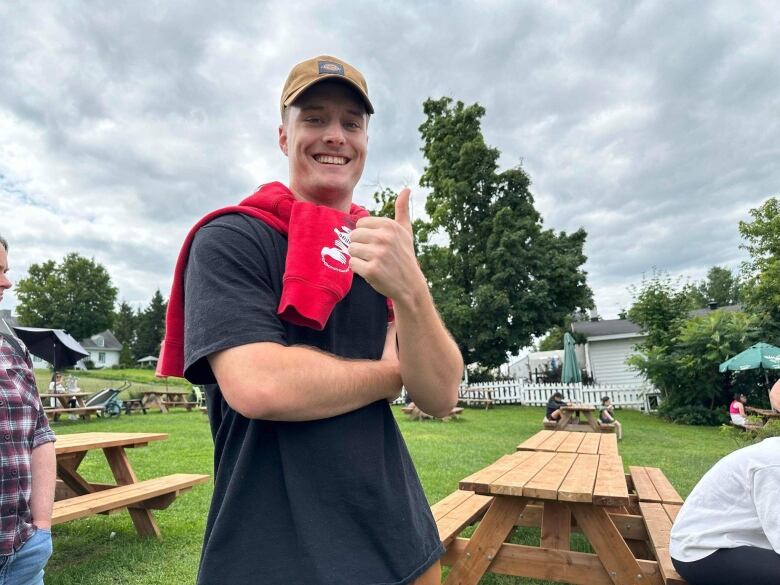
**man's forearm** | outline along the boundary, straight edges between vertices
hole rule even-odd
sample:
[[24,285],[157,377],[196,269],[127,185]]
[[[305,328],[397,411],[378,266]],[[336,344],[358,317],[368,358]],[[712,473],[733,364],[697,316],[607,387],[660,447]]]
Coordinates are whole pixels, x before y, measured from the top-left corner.
[[33,449],[31,456],[31,469],[32,479],[30,508],[34,524],[40,528],[50,528],[51,524],[54,496],[56,484],[56,458],[54,442],[47,442]]
[[419,408],[426,413],[436,416],[445,416],[457,402],[458,388],[463,372],[463,360],[457,345],[445,327],[438,314],[428,291],[427,285],[423,284],[418,291],[407,298],[394,301],[394,308],[397,327],[401,373],[404,386]]
[[301,421],[327,418],[349,412],[398,393],[401,385],[400,371],[397,359],[367,360],[347,360],[304,346],[287,347],[272,343],[255,343],[234,348],[212,355],[209,359],[223,395],[232,408],[248,418],[287,421]]

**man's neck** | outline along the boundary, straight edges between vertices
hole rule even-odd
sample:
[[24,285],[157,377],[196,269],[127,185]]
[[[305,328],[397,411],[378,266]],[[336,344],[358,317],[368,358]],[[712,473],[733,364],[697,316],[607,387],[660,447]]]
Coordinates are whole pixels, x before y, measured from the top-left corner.
[[310,202],[319,205],[332,208],[340,211],[346,213],[350,211],[352,203],[352,194],[346,195],[332,194],[334,195],[329,197],[327,193],[319,193],[315,195],[310,193],[306,193],[302,190],[290,185],[290,190],[297,200]]

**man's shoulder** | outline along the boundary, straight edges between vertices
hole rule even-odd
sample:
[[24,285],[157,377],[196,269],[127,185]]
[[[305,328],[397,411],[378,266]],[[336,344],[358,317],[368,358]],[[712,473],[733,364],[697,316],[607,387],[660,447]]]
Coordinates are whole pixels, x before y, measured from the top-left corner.
[[237,212],[233,212],[215,217],[203,225],[198,232],[198,236],[217,237],[225,237],[230,233],[236,233],[251,238],[266,237],[283,238],[282,234],[261,219],[247,214]]
[[21,339],[14,336],[11,336],[4,333],[0,333],[0,350],[6,353],[10,353],[22,359],[26,359],[28,352],[27,348]]

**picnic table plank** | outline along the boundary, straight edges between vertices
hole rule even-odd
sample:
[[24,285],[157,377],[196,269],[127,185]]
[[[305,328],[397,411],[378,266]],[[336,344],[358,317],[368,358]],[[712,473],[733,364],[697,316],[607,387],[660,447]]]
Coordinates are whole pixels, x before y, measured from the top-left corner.
[[602,437],[607,436],[600,433],[589,433],[585,434],[582,434],[583,439],[578,449],[578,453],[589,454],[596,454],[600,453],[600,445]]
[[682,505],[683,500],[666,476],[659,468],[645,467],[645,470],[649,478],[663,503],[677,504]]
[[599,445],[599,455],[610,455],[619,456],[618,448],[618,444],[617,437],[615,434],[610,434],[600,433],[601,439]]
[[554,454],[551,460],[533,477],[523,486],[522,495],[526,497],[547,499],[552,500],[557,499],[558,495],[558,489],[572,466],[577,456],[575,453],[559,453]]
[[662,504],[654,502],[640,501],[639,505],[661,572],[667,584],[676,583],[685,583],[674,568],[668,549],[670,534],[672,526],[672,520],[668,515]]
[[152,441],[164,440],[168,438],[168,433],[153,433],[90,432],[86,433],[76,433],[64,435],[58,435],[55,444],[55,452],[59,455],[67,453],[81,452],[99,448],[123,446],[127,448],[146,445]]
[[622,459],[618,457],[610,455],[599,455],[598,469],[593,494],[593,503],[605,506],[624,506],[629,504],[629,497],[623,469]]
[[497,478],[486,484],[478,486],[477,493],[483,493],[498,494],[512,496],[524,496],[524,486],[555,457],[556,454],[551,452],[540,452],[518,452],[518,454],[529,455],[522,461],[522,465],[516,465],[510,470]]
[[598,467],[599,456],[594,454],[579,454],[569,474],[559,488],[558,493],[558,499],[562,501],[583,502],[592,502],[595,483]]
[[462,529],[471,524],[483,515],[493,500],[491,496],[479,495],[468,491],[469,497],[461,502],[458,506],[447,511],[444,515],[439,517],[436,521],[440,539],[446,546]]
[[586,435],[581,433],[567,433],[567,435],[558,447],[558,452],[562,452],[577,453],[580,446],[583,440]]
[[648,473],[645,467],[635,466],[630,466],[629,469],[634,485],[636,491],[640,501],[659,502],[663,501]]
[[431,506],[431,510],[434,520],[438,520],[473,496],[473,492],[465,490],[457,490]]
[[571,433],[567,432],[556,431],[552,431],[553,435],[547,438],[542,445],[542,450],[547,451],[556,451],[561,444],[566,438]]
[[544,430],[537,433],[524,441],[524,442],[517,446],[517,450],[537,450],[549,437],[554,435],[556,431],[548,430]]
[[679,512],[682,506],[682,505],[664,503],[662,505],[668,516],[673,524]]
[[480,493],[485,493],[486,486],[496,479],[500,477],[530,456],[533,452],[518,452],[514,454],[502,456],[499,460],[487,467],[476,472],[460,481],[459,486],[461,490],[468,490]]

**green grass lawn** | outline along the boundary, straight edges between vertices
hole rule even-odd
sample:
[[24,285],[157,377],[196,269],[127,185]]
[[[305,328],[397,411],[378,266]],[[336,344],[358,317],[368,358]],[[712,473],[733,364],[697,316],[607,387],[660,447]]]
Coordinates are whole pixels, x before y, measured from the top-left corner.
[[[54,527],[54,553],[47,569],[46,585],[182,584],[194,583],[211,492],[210,482],[185,493],[166,510],[154,511],[163,536],[159,541],[139,538],[126,512],[74,521]],[[518,443],[540,430],[543,408],[500,406],[491,410],[467,409],[460,421],[408,421],[397,406],[393,409],[416,465],[429,501],[433,503],[455,490],[460,479],[489,464],[502,455],[514,451]],[[682,495],[686,496],[701,476],[714,462],[737,447],[736,443],[713,428],[677,426],[634,411],[618,411],[618,418],[623,422],[625,437],[619,448],[625,465],[647,465],[660,467]],[[213,449],[206,417],[198,412],[188,413],[182,410],[166,415],[158,413],[123,415],[117,419],[51,423],[57,434],[92,431],[167,432],[170,439],[127,451],[139,480],[178,472],[211,473]],[[113,481],[101,453],[91,453],[82,464],[84,474],[89,480]],[[490,575],[481,582],[485,585],[538,584],[547,582]],[[514,541],[538,543],[538,530],[525,529]]]
[[[77,378],[80,390],[92,394],[106,387],[119,388],[126,380],[131,383],[130,388],[120,394],[120,398],[139,397],[143,391],[159,389],[167,387],[172,389],[191,388],[191,384],[184,379],[176,378],[165,378],[161,379],[154,376],[154,370],[135,369],[99,370],[80,371],[76,370],[63,372],[65,376],[72,375]],[[47,392],[51,378],[51,370],[36,369],[35,373],[37,386],[40,392]]]

